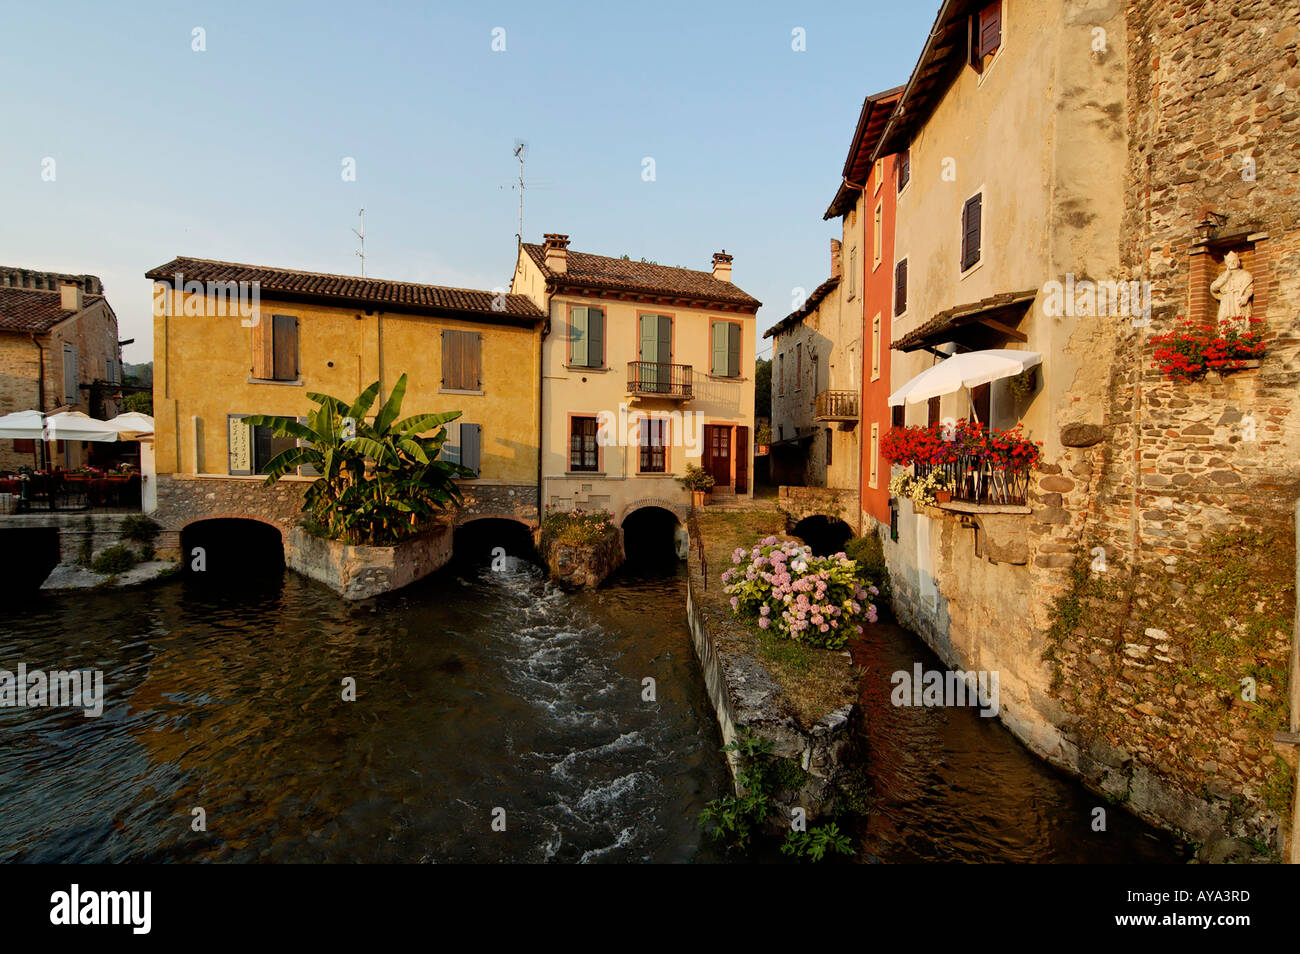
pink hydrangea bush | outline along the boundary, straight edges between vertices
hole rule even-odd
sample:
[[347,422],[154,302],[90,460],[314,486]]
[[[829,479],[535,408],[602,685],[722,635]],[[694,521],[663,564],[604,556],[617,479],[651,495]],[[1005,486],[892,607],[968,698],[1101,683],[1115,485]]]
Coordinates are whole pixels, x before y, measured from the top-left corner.
[[747,550],[741,546],[732,553],[734,566],[723,573],[721,579],[735,615],[756,620],[760,628],[811,646],[832,649],[842,648],[853,633],[862,633],[864,622],[876,623],[878,610],[870,600],[879,593],[877,587],[860,579],[857,564],[842,552],[826,557],[814,557],[809,548],[794,541],[780,541],[771,535]]

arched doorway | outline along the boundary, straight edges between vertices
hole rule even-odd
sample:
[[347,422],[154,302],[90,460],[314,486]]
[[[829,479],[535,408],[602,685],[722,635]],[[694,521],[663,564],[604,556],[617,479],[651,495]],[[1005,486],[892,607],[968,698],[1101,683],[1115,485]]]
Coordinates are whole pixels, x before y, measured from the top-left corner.
[[843,520],[823,515],[814,515],[804,518],[796,523],[791,532],[805,542],[817,556],[825,556],[842,551],[853,534],[851,527]]
[[627,564],[635,566],[663,566],[685,558],[687,541],[686,530],[678,516],[670,510],[659,506],[650,505],[638,508],[626,514],[622,523],[624,550]]
[[273,575],[278,578],[284,569],[284,547],[282,533],[276,526],[250,518],[225,517],[197,520],[181,529],[181,565],[186,574],[196,579],[266,576]]

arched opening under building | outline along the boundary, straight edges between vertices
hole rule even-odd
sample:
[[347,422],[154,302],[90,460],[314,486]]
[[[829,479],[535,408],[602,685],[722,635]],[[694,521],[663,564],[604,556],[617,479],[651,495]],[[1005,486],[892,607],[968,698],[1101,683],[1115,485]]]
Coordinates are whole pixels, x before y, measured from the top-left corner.
[[853,534],[851,527],[843,520],[823,515],[813,515],[798,521],[791,532],[805,542],[816,556],[825,556],[842,551]]
[[197,521],[185,527],[180,533],[181,565],[188,577],[194,579],[269,578],[280,579],[284,568],[284,547],[281,531],[274,526],[257,520],[242,518],[216,518]]
[[622,524],[624,549],[627,565],[634,567],[660,567],[673,564],[685,558],[687,535],[685,528],[673,512],[665,508],[654,506],[644,506],[626,515]]
[[492,565],[494,560],[505,558],[536,563],[538,559],[531,529],[519,521],[502,518],[481,518],[454,528],[453,560],[463,566]]
[[0,579],[4,579],[6,591],[22,596],[34,594],[60,561],[60,542],[58,529],[53,527],[20,527],[0,531]]

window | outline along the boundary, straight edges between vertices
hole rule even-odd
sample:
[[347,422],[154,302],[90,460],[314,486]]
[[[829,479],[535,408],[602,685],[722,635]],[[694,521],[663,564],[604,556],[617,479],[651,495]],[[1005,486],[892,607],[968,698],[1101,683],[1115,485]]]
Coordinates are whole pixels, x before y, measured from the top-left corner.
[[667,394],[672,388],[672,367],[673,321],[671,315],[641,314],[639,318],[639,360],[638,379],[642,390]]
[[871,488],[878,488],[878,458],[879,424],[873,423],[870,430],[869,469],[869,478],[868,483]]
[[833,430],[827,427],[824,432],[825,434],[825,463],[828,469],[833,465]]
[[856,254],[856,245],[850,249],[849,262],[849,269],[847,291],[847,296],[848,300],[852,300],[856,295],[856,277],[857,273]]
[[927,426],[934,426],[940,422],[941,405],[940,398],[936,397],[930,398],[927,404]]
[[891,407],[891,426],[896,427],[900,427],[905,426],[905,407],[901,405]]
[[985,383],[970,389],[969,391],[972,409],[977,420],[986,425],[991,425],[990,412],[991,384]]
[[640,421],[639,450],[639,473],[665,473],[667,469],[666,454],[668,420],[661,418],[654,419],[644,418]]
[[778,354],[778,396],[784,396],[785,392],[784,357],[784,352]]
[[481,391],[481,333],[450,329],[443,329],[441,335],[442,361],[442,390],[461,391]]
[[907,260],[903,259],[897,263],[895,272],[894,293],[894,316],[902,315],[907,309]]
[[964,203],[962,214],[961,269],[964,273],[979,263],[981,256],[982,193],[978,193]]
[[13,453],[35,453],[35,439],[13,439]]
[[280,453],[297,448],[297,439],[290,437],[275,437],[270,427],[252,427],[253,472],[257,474],[267,474],[268,466]]
[[969,16],[968,27],[969,64],[978,72],[982,73],[990,58],[1000,49],[1002,28],[1002,0],[996,0]]
[[447,436],[440,453],[440,459],[451,463],[458,464],[472,471],[476,477],[480,476],[481,428],[479,424],[457,420],[444,425]]
[[897,192],[901,194],[904,189],[910,180],[910,147],[899,156],[896,167]]
[[106,362],[105,367],[106,371],[105,376],[106,381],[111,384],[117,384],[121,383],[118,373],[118,366],[114,355],[110,352],[106,357]]
[[252,329],[254,348],[252,376],[259,380],[293,381],[298,379],[298,323],[295,315],[271,315],[268,322],[264,316]]
[[883,159],[877,159],[874,165],[873,172],[873,176],[875,183],[873,192],[878,192],[882,184],[884,161]]
[[881,264],[883,252],[883,201],[875,206],[873,225],[873,270]]
[[571,366],[593,368],[604,368],[604,333],[605,317],[603,308],[588,306],[572,306],[570,310],[569,345],[568,362]]
[[738,322],[724,321],[712,321],[711,326],[712,343],[711,354],[711,373],[716,376],[739,377],[741,372],[740,366],[741,344],[741,326]]
[[79,392],[78,353],[75,346],[68,344],[63,344],[63,404],[76,404],[79,400]]
[[794,390],[797,391],[801,390],[802,382],[802,342],[796,343],[796,368],[795,372],[796,378]]
[[569,471],[574,472],[597,472],[599,467],[597,436],[597,419],[593,417],[571,417],[570,425]]
[[871,380],[874,381],[880,378],[881,374],[882,345],[881,341],[882,321],[882,316],[878,314],[873,318],[872,333],[872,353]]

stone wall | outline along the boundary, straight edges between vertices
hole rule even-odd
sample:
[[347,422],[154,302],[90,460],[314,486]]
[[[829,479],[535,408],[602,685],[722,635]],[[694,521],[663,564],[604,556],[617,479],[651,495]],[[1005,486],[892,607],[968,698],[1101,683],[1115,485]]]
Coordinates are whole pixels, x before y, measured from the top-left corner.
[[781,485],[778,491],[778,506],[794,523],[810,516],[821,515],[842,520],[857,533],[862,512],[857,503],[857,493],[853,490],[839,490],[820,487],[803,487]]
[[300,527],[292,528],[285,537],[285,562],[291,569],[328,586],[348,600],[365,599],[400,589],[440,569],[451,559],[453,535],[449,522],[390,547],[354,546],[312,535]]
[[580,544],[560,543],[545,534],[541,535],[538,550],[552,578],[562,587],[570,590],[597,587],[616,569],[624,562],[625,556],[621,529],[612,528],[600,539],[592,543]]
[[251,519],[274,525],[285,534],[300,523],[303,494],[311,481],[282,480],[268,488],[261,477],[201,477],[179,474],[158,474],[157,479],[158,508],[151,515],[164,529],[157,542],[159,552],[173,558],[179,555],[180,531],[189,524],[203,519],[234,518]]
[[459,481],[459,485],[464,501],[456,513],[455,522],[459,525],[484,517],[515,519],[535,529],[539,522],[537,484],[522,485],[485,484],[475,481]]

